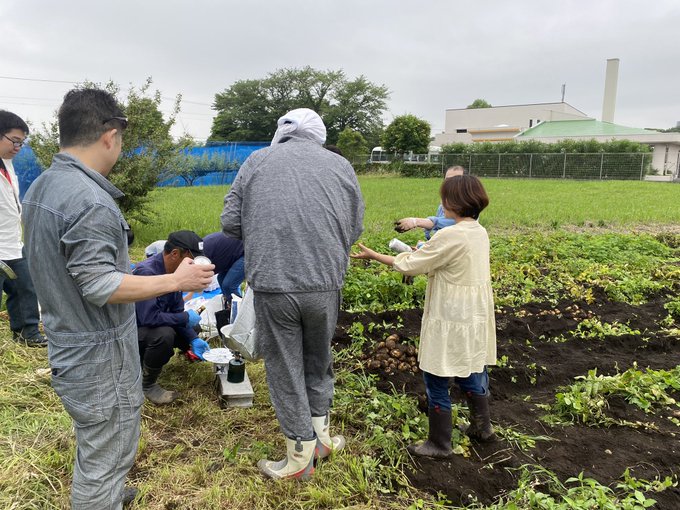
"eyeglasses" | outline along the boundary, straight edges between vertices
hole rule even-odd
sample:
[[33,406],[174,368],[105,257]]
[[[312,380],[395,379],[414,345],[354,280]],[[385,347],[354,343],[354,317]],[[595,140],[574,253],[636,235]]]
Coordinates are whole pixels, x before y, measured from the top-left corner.
[[101,123],[104,124],[114,120],[119,122],[123,131],[124,130],[126,129],[128,125],[128,119],[125,117],[113,117],[106,119]]
[[8,140],[13,143],[14,148],[21,148],[26,143],[24,139],[24,141],[18,141],[14,140],[3,134],[2,136]]

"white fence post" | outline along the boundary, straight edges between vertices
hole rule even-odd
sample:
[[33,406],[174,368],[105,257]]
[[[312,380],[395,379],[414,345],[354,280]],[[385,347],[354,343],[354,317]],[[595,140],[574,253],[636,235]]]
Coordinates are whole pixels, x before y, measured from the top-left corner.
[[642,181],[644,177],[644,159],[645,153],[641,153],[641,163],[640,176],[640,180]]
[[599,177],[601,181],[602,179],[603,167],[604,153],[601,154],[600,172]]

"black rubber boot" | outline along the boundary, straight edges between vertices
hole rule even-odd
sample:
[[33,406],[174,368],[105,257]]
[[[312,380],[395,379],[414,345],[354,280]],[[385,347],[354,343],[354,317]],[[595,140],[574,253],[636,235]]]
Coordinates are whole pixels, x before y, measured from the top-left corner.
[[467,392],[466,397],[467,402],[470,412],[470,425],[465,431],[467,436],[479,442],[491,442],[497,440],[496,436],[491,425],[490,419],[489,400],[489,394],[485,395],[480,395]]
[[425,456],[435,458],[446,458],[452,455],[451,441],[452,431],[452,414],[450,410],[444,410],[437,407],[429,409],[428,413],[429,427],[428,439],[420,444],[409,445],[407,449],[411,454],[419,456]]
[[124,487],[122,503],[125,507],[126,506],[132,503],[135,499],[139,491],[136,487],[130,486],[126,486]]
[[48,341],[46,337],[39,332],[33,335],[28,336],[24,335],[22,331],[13,331],[13,340],[17,342],[22,343],[30,347],[47,347]]
[[163,368],[151,368],[145,364],[143,365],[142,382],[142,387],[144,395],[148,400],[157,405],[168,404],[174,401],[178,396],[177,392],[165,390],[156,382]]

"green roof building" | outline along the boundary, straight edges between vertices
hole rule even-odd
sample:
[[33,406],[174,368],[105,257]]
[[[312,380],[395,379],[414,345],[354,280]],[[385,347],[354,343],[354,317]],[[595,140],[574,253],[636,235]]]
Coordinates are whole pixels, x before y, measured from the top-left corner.
[[653,130],[629,127],[593,119],[577,119],[573,120],[558,120],[541,122],[515,135],[514,139],[519,141],[530,140],[535,140],[547,143],[554,143],[564,139],[581,140],[594,140],[602,142],[614,140],[628,140],[647,144],[653,147],[653,153],[652,166],[658,175],[668,180],[680,178],[679,174],[680,166],[680,133],[664,133]]

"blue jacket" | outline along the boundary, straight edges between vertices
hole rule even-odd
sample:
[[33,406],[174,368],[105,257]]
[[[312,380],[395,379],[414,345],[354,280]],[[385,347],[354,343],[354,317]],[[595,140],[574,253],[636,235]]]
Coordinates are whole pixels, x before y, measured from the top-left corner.
[[215,266],[214,274],[226,274],[235,262],[239,259],[244,256],[243,240],[227,237],[221,232],[216,232],[206,235],[203,239],[203,250],[206,257],[208,257]]
[[446,217],[441,203],[438,208],[435,216],[431,216],[426,219],[431,220],[434,224],[433,228],[429,230],[425,230],[425,236],[428,241],[438,230],[451,226],[455,224],[455,220]]
[[[181,292],[177,291],[144,301],[140,301],[135,304],[137,321],[137,326],[153,328],[167,326],[172,327],[180,337],[188,343],[198,336],[193,328],[187,327],[188,315],[184,310],[184,303]],[[162,252],[139,262],[132,273],[136,275],[149,276],[166,274],[166,270]]]

